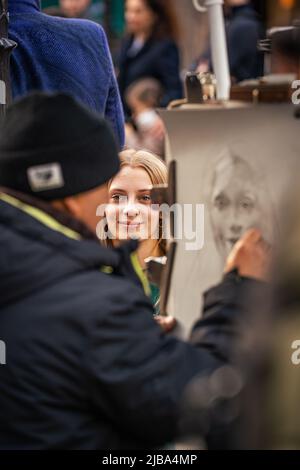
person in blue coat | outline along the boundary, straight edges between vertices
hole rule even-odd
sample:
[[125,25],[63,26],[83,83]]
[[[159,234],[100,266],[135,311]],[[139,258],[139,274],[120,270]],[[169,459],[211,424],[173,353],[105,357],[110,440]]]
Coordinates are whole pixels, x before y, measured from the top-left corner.
[[51,17],[41,12],[39,0],[9,0],[9,12],[10,16],[9,31],[9,38],[17,42],[18,46],[13,52],[11,59],[11,78],[13,99],[21,97],[31,91],[38,90],[48,92],[58,91],[70,94],[88,107],[100,113],[111,122],[120,146],[124,145],[124,120],[122,107],[106,36],[101,26],[88,20]]
[[119,56],[118,67],[118,81],[126,115],[130,115],[130,111],[125,101],[125,94],[128,87],[137,81],[143,78],[152,78],[157,80],[162,87],[163,91],[162,99],[160,105],[164,107],[168,105],[170,101],[181,98],[183,93],[180,75],[180,62],[179,49],[177,44],[178,32],[178,26],[174,8],[169,0],[127,0],[126,3],[125,15],[128,33],[124,38]]

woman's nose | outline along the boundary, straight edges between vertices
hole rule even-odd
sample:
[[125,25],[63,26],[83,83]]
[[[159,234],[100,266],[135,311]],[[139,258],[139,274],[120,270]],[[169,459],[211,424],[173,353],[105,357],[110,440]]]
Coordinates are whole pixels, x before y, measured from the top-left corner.
[[129,202],[123,210],[124,214],[128,217],[135,217],[139,214],[139,210],[136,204],[130,203]]

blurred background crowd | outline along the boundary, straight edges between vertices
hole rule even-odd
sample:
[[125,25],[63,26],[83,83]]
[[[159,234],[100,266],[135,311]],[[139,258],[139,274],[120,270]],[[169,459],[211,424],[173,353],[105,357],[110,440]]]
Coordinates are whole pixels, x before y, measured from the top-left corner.
[[[42,0],[41,4],[44,11],[50,13],[62,14],[68,17],[78,17],[87,18],[99,22],[105,28],[114,56],[117,53],[124,34],[126,30],[125,9],[125,0],[59,0]],[[183,69],[188,68],[195,58],[195,50],[200,54],[207,48],[208,32],[208,24],[206,15],[196,15],[192,2],[183,0],[172,0],[172,7],[180,21],[181,34],[178,41],[181,52],[181,65]],[[291,24],[294,19],[299,18],[300,8],[300,4],[299,0],[253,0],[252,3],[262,22],[264,29],[276,26]]]
[[[116,72],[126,119],[126,146],[141,149],[149,149],[164,158],[164,128],[154,109],[167,106],[169,102],[183,97],[185,76],[188,71],[201,72],[213,72],[209,40],[209,28],[207,15],[195,14],[193,2],[184,0],[165,1],[137,0],[42,0],[42,9],[46,14],[71,18],[85,18],[101,24],[106,32]],[[296,0],[251,0],[225,0],[226,27],[230,72],[233,83],[262,76],[269,71],[267,62],[257,48],[258,41],[264,38],[268,29],[279,26],[292,24],[300,12],[300,2]]]

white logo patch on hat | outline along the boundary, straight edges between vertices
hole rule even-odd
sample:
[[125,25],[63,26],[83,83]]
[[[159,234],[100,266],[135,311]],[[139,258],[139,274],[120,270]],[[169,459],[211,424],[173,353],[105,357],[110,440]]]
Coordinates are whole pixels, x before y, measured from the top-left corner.
[[27,169],[27,174],[29,183],[32,191],[37,192],[47,190],[60,188],[64,186],[64,182],[61,165],[58,163],[53,163],[31,167]]

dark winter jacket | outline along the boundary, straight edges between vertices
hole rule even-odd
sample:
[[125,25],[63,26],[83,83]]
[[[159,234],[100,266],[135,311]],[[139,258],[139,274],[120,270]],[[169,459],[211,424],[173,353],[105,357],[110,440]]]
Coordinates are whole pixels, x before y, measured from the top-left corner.
[[177,433],[178,407],[185,387],[195,375],[207,373],[229,360],[235,321],[239,312],[231,309],[224,316],[216,307],[199,322],[194,332],[194,345],[166,336],[153,319],[153,306],[144,291],[148,291],[148,284],[138,263],[136,253],[137,243],[132,242],[115,251],[102,247],[96,239],[84,237],[77,224],[64,223],[58,215],[2,192],[0,196],[0,339],[6,343],[6,365],[0,365],[0,449],[102,449],[145,448],[160,445],[173,439]]

